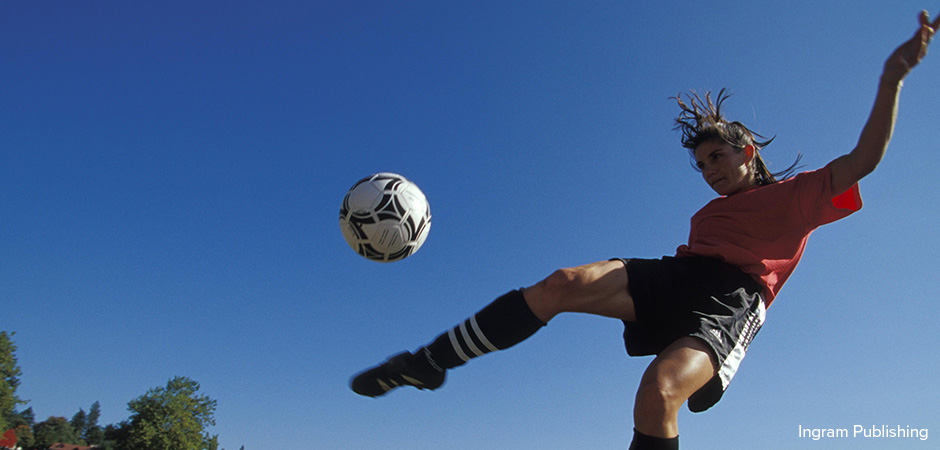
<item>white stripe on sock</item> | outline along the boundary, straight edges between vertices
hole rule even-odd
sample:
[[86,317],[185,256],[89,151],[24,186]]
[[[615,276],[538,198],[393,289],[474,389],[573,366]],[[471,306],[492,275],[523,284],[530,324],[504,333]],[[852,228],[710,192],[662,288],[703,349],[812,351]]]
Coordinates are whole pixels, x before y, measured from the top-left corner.
[[448,332],[448,336],[453,347],[456,353],[464,362],[469,361],[470,357],[465,354],[462,349],[455,333],[454,328],[451,328]]
[[471,338],[468,332],[465,321],[459,325],[460,331],[469,350],[475,356],[480,356],[484,354],[475,344]]
[[498,350],[486,337],[483,333],[478,324],[476,318],[476,314],[470,317],[470,322],[473,330],[476,335],[486,348],[491,352],[497,351]]

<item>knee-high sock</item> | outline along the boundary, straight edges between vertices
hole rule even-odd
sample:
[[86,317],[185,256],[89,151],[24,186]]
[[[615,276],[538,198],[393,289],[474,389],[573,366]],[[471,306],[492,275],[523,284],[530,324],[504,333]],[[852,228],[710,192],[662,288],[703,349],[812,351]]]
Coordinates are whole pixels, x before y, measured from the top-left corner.
[[436,338],[433,342],[421,349],[435,369],[441,371],[461,365],[470,359],[494,351],[506,349],[526,339],[546,324],[537,318],[526,303],[522,290],[515,290],[503,295],[463,322]]
[[646,435],[634,429],[634,437],[629,450],[678,450],[678,436],[671,438],[659,438]]

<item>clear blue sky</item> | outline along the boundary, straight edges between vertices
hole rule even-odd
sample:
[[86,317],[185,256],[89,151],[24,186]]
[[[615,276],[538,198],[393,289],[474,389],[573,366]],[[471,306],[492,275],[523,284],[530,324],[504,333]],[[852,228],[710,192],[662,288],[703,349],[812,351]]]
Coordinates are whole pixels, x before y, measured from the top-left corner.
[[[919,9],[939,10],[940,4],[905,0],[745,2],[532,1],[417,2],[339,1],[2,2],[0,19],[0,330],[15,331],[23,380],[18,392],[41,420],[51,415],[69,416],[99,400],[104,424],[128,418],[127,402],[177,375],[192,377],[218,404],[215,432],[224,448],[409,449],[624,449],[630,443],[634,390],[649,359],[626,357],[617,320],[563,314],[537,335],[509,351],[481,358],[452,373],[443,389],[432,393],[404,390],[376,400],[359,397],[348,390],[349,376],[402,350],[418,348],[508,290],[536,282],[556,268],[622,256],[670,256],[687,239],[690,216],[715,195],[692,169],[671,123],[677,109],[669,97],[690,89],[732,90],[727,114],[776,139],[764,156],[783,169],[802,151],[807,170],[820,167],[853,148],[871,106],[882,63],[893,48],[913,34]],[[816,231],[796,272],[768,312],[768,319],[721,404],[704,414],[680,414],[683,447],[703,449],[928,449],[940,438],[936,269],[938,205],[940,54],[931,54],[906,81],[894,140],[881,167],[862,182],[863,211]],[[382,265],[358,257],[343,242],[337,221],[342,195],[360,177],[379,171],[399,172],[421,186],[431,205],[434,223],[424,248],[406,261]],[[855,425],[929,428],[929,440],[841,439],[820,442],[797,438],[798,428],[851,428]]]

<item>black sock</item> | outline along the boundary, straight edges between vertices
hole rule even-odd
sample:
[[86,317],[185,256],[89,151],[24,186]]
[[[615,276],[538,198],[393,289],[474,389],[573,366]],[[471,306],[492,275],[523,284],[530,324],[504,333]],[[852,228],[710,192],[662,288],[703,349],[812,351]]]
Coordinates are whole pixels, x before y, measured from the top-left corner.
[[671,438],[660,438],[646,435],[634,429],[634,437],[629,450],[678,450],[678,436]]
[[423,353],[434,368],[441,371],[461,365],[470,359],[493,351],[506,349],[524,340],[546,325],[535,316],[525,301],[522,290],[514,290],[498,298],[480,311],[452,329],[436,338],[433,342],[416,352],[416,356]]

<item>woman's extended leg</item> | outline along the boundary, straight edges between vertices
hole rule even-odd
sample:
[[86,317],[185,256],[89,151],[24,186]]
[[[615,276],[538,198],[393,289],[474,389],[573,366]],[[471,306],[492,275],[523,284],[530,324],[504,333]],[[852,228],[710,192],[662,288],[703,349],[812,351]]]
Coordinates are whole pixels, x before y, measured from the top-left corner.
[[439,336],[433,341],[413,354],[405,352],[395,356],[385,363],[358,375],[352,380],[352,389],[359,394],[372,397],[379,396],[396,387],[408,385],[423,389],[435,389],[443,383],[445,370],[464,364],[469,359],[491,352],[508,348],[528,338],[560,312],[578,312],[594,314],[626,320],[636,320],[632,299],[627,288],[627,272],[621,260],[599,262],[578,267],[558,270],[542,281],[527,289],[508,292],[468,319]]

